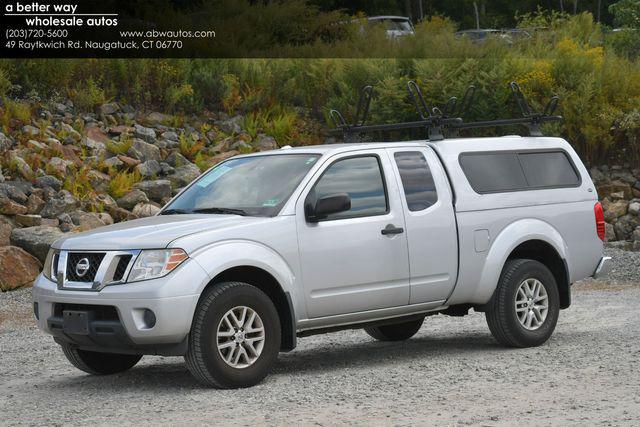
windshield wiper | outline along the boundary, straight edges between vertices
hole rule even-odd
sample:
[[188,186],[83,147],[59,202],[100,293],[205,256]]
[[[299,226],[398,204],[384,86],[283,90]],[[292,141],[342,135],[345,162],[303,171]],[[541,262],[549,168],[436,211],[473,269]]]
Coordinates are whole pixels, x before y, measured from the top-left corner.
[[218,207],[208,207],[210,208],[205,208],[195,209],[191,211],[194,213],[200,213],[223,214],[230,214],[243,216],[247,216],[248,214],[247,212],[241,209],[228,208]]
[[166,209],[159,214],[162,215],[171,215],[184,214],[188,214],[192,213],[191,211],[182,209]]

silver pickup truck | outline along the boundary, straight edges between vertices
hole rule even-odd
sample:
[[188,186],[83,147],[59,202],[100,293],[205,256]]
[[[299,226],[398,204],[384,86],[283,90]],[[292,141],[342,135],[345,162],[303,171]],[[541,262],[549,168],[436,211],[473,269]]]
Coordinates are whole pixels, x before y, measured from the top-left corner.
[[491,334],[503,345],[518,347],[540,346],[552,335],[561,309],[570,307],[572,282],[606,273],[610,263],[603,255],[604,219],[594,186],[582,162],[564,139],[543,137],[496,137],[407,142],[342,144],[283,149],[231,158],[209,170],[175,197],[157,216],[113,225],[59,240],[54,244],[33,289],[35,315],[42,330],[53,335],[72,364],[91,374],[108,374],[130,369],[146,354],[184,356],[190,372],[203,384],[223,388],[252,386],[264,378],[280,352],[295,349],[297,337],[359,327],[375,339],[386,341],[406,340],[418,332],[426,316],[438,314],[461,316],[471,309],[485,313]]

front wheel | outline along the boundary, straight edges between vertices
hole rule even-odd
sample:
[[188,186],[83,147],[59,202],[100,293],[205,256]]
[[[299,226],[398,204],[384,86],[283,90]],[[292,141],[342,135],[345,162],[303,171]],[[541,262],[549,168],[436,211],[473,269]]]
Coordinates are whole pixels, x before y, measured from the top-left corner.
[[538,261],[526,259],[515,259],[507,262],[503,270],[497,287],[485,313],[487,322],[491,332],[495,339],[502,344],[513,347],[528,347],[539,346],[548,340],[555,328],[559,316],[560,302],[556,280],[547,267]]
[[189,347],[185,358],[188,369],[196,379],[204,385],[220,388],[235,388],[248,387],[259,383],[267,374],[275,362],[280,348],[281,336],[281,328],[278,313],[270,298],[258,288],[242,282],[224,282],[210,287],[201,298],[195,313],[189,339]]
[[105,375],[119,373],[128,370],[137,364],[143,355],[134,355],[97,352],[82,350],[67,344],[63,344],[62,349],[64,354],[67,358],[76,368],[93,375]]

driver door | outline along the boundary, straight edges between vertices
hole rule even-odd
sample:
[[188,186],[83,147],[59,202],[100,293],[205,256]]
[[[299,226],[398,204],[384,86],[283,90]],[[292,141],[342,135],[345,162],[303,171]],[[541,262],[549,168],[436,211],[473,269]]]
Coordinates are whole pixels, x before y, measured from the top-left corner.
[[[383,150],[366,150],[338,155],[332,158],[318,171],[297,202],[296,209],[296,220],[300,255],[302,279],[309,318],[315,318],[406,305],[410,295],[408,251],[401,200],[391,165],[387,153]],[[312,203],[320,197],[347,193],[351,201],[351,209],[331,215],[322,220],[310,223],[305,216],[305,203]]]

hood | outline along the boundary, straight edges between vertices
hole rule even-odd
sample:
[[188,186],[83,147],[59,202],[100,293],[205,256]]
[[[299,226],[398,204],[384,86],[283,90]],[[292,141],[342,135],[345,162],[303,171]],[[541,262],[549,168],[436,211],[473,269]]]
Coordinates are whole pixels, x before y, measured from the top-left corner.
[[221,215],[195,214],[193,215],[175,215],[157,216],[124,222],[73,235],[59,240],[54,243],[53,247],[57,249],[70,250],[122,250],[145,249],[158,249],[167,247],[173,240],[195,233],[251,224],[267,221],[273,219],[264,217],[245,217],[234,215]]

